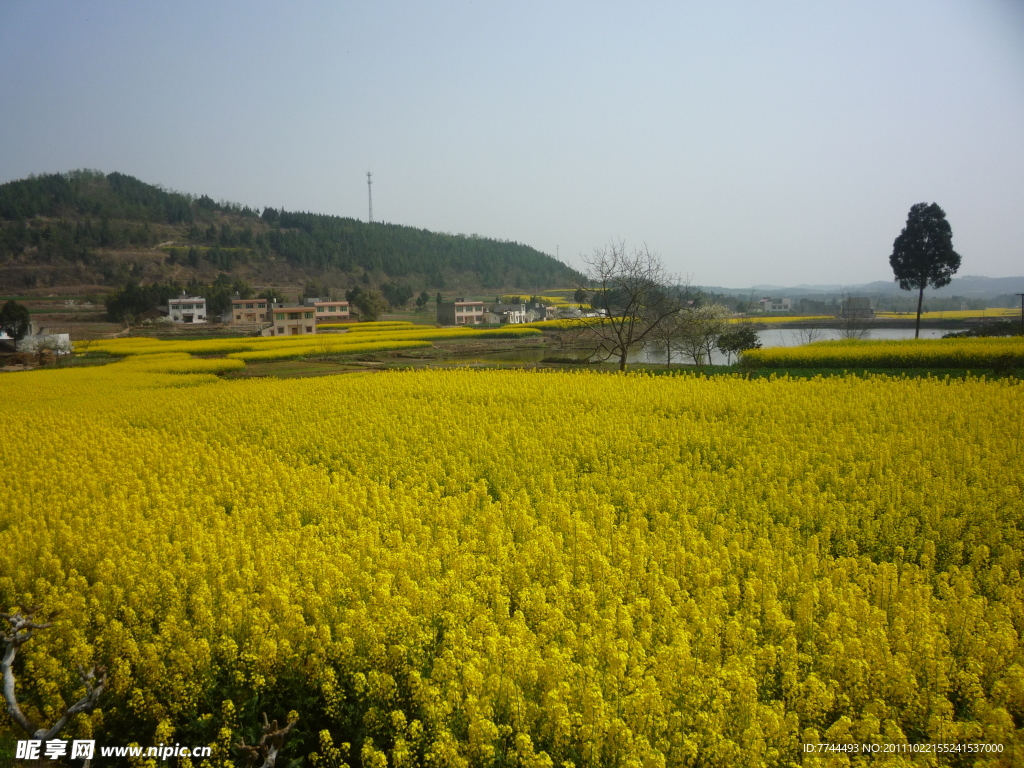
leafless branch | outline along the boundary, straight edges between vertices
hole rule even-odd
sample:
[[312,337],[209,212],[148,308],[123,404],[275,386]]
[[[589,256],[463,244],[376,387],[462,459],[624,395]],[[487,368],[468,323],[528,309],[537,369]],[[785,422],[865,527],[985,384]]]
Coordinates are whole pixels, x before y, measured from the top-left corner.
[[581,324],[578,332],[596,347],[595,354],[606,360],[615,357],[619,359],[619,370],[625,370],[628,356],[633,349],[639,348],[658,327],[678,314],[681,309],[678,286],[684,286],[689,282],[675,278],[667,273],[661,260],[646,247],[629,252],[620,240],[595,251],[591,257],[585,258],[589,287],[593,294],[591,305],[603,314],[603,320],[590,324]]
[[290,720],[284,728],[279,728],[277,719],[268,723],[267,713],[263,712],[263,734],[256,745],[246,745],[244,738],[235,746],[247,756],[247,765],[253,766],[260,760],[264,760],[260,768],[274,768],[278,754],[283,745],[285,737],[296,724],[296,720]]
[[844,339],[862,339],[868,336],[873,325],[874,312],[869,307],[865,308],[854,305],[857,301],[867,305],[867,300],[854,297],[849,291],[843,290],[841,294],[840,308],[836,318],[840,337]]
[[[54,725],[48,729],[39,727],[22,712],[16,697],[16,680],[13,670],[13,662],[20,648],[33,637],[36,631],[53,626],[53,621],[38,622],[33,619],[40,609],[37,605],[22,612],[0,613],[0,617],[8,623],[10,629],[0,632],[0,641],[5,649],[0,664],[4,700],[12,720],[34,739],[46,741],[55,738],[75,714],[93,711],[107,683],[105,667],[94,667],[87,672],[82,667],[78,667],[79,675],[87,694],[66,710]],[[55,613],[51,618],[57,618]]]

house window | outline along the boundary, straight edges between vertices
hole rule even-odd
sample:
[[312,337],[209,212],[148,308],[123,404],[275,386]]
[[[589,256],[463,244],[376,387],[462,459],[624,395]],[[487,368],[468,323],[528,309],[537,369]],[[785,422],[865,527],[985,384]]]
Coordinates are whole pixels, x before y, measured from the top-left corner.
[[329,310],[329,312],[335,312],[339,309],[337,307],[332,305],[328,308]]
[[306,326],[306,331],[307,333],[311,333],[313,332],[313,328],[310,326]]
[[285,318],[284,314],[276,314],[276,320],[284,320]]
[[324,307],[320,306],[319,306],[315,308],[318,313],[322,313],[325,311]]
[[266,304],[264,303],[259,303],[257,308],[261,309],[265,309],[266,308]]
[[254,308],[254,304],[252,303],[247,303],[246,305],[246,309],[252,309]]
[[234,317],[236,317],[236,320],[241,320],[241,316],[242,315],[238,314]]
[[305,315],[305,319],[312,319],[315,315],[311,312],[306,312]]
[[284,333],[284,328],[282,327],[278,327],[277,329],[278,333],[283,335]]

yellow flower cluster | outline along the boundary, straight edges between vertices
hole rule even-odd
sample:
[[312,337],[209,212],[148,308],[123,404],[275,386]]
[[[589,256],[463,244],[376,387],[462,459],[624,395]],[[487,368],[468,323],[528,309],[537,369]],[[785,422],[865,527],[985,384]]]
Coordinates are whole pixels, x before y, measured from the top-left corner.
[[431,341],[419,340],[362,341],[357,339],[355,343],[336,343],[331,337],[321,337],[316,344],[291,345],[250,351],[230,353],[227,357],[234,360],[251,362],[279,360],[301,357],[346,354],[357,354],[431,347]]
[[568,318],[539,321],[525,324],[526,327],[541,329],[556,330],[570,329],[588,325],[603,323],[604,318],[600,317],[591,317],[589,318]]
[[728,322],[733,323],[770,324],[817,321],[834,321],[837,319],[832,315],[826,315],[804,316],[799,315],[779,316],[764,316],[753,315],[743,318],[730,318]]
[[393,329],[409,327],[413,327],[416,325],[409,321],[373,321],[373,322],[351,323],[317,323],[318,329],[329,329],[331,330],[344,329],[357,332],[362,331],[386,329]]
[[418,325],[408,321],[380,321],[338,326],[346,328],[351,332],[364,332],[384,330],[393,330],[422,328],[431,326]]
[[744,362],[751,365],[771,367],[878,368],[982,368],[1013,366],[1024,366],[1024,337],[990,337],[982,338],[882,340],[849,340],[823,341],[796,347],[774,347],[746,351],[743,356]]
[[397,327],[386,326],[339,334],[311,334],[298,336],[246,337],[194,340],[162,340],[141,337],[105,340],[90,343],[89,350],[127,356],[172,353],[202,355],[227,355],[238,360],[269,360],[317,354],[344,354],[403,349],[430,346],[430,341],[442,341],[499,338],[521,338],[541,335],[541,331],[523,326],[510,326],[488,329],[479,329],[467,327],[441,328],[410,324]]
[[804,742],[982,742],[1003,744],[1002,765],[1022,755],[1024,707],[1024,451],[1019,423],[1024,386],[1015,381],[866,378],[793,379],[446,370],[303,379],[224,380],[159,372],[153,357],[100,366],[0,376],[3,470],[0,474],[0,608],[39,604],[60,616],[18,654],[18,696],[30,716],[46,721],[78,698],[75,664],[106,663],[111,678],[98,712],[74,719],[65,736],[88,733],[101,744],[176,742],[213,745],[226,766],[240,733],[254,733],[256,712],[299,715],[278,763],[308,755],[311,766],[688,766],[798,766]]
[[[989,308],[978,310],[957,310],[922,312],[921,318],[930,320],[937,319],[998,318],[1020,316],[1020,309],[996,308]],[[916,312],[883,312],[875,313],[878,318],[893,318],[916,319]]]
[[217,358],[210,359],[196,358],[184,352],[168,352],[130,356],[122,361],[118,368],[119,373],[125,375],[139,372],[181,374],[220,374],[245,368],[245,363],[240,359]]

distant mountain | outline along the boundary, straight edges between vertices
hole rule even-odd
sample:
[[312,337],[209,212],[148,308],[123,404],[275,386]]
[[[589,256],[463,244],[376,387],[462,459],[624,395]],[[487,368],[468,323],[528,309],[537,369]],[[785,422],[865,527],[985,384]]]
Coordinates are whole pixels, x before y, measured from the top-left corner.
[[[800,285],[787,287],[775,285],[760,285],[742,288],[730,288],[714,286],[701,286],[702,290],[709,293],[746,296],[753,292],[756,296],[767,295],[778,297],[802,297],[835,295],[845,293],[866,296],[907,295],[895,281],[875,281],[870,283],[853,285]],[[933,296],[942,298],[958,296],[968,299],[993,299],[998,296],[1024,292],[1024,276],[994,278],[979,276],[964,276],[953,279],[950,284],[939,289],[926,289],[926,296]]]
[[250,207],[169,191],[123,174],[83,171],[37,176],[0,185],[0,289],[8,290],[37,285],[117,285],[127,281],[212,280],[219,272],[265,284],[297,284],[330,276],[335,283],[377,284],[386,281],[404,282],[416,289],[496,290],[509,289],[528,291],[575,285],[583,276],[556,259],[524,244],[478,237],[437,233],[412,227],[383,223],[368,224],[351,218]]

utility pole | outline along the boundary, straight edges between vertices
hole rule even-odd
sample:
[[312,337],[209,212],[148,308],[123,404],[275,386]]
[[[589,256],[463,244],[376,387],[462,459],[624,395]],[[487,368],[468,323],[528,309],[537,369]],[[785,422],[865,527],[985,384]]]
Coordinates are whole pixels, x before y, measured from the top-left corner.
[[368,190],[369,206],[369,223],[373,223],[372,200],[372,173],[368,171],[366,175],[367,175]]

